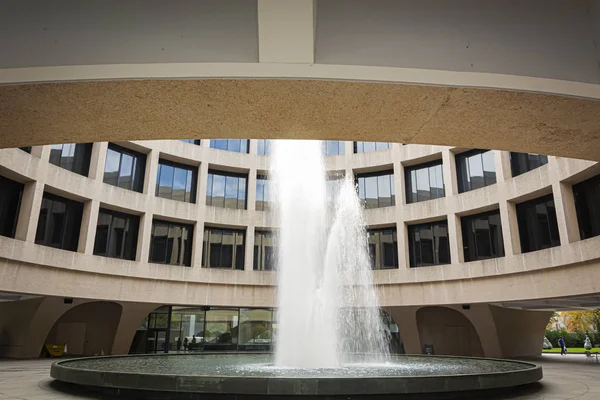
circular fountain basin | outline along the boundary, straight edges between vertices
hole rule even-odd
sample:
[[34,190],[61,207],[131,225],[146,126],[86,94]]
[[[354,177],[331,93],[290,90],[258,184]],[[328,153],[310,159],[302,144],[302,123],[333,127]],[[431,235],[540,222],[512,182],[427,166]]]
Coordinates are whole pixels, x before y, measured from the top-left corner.
[[262,353],[233,353],[217,354],[204,353],[200,354],[163,354],[96,357],[59,361],[52,364],[51,375],[56,380],[84,386],[115,390],[113,393],[142,395],[146,398],[154,398],[161,392],[169,398],[177,398],[177,393],[188,399],[191,393],[217,395],[261,395],[278,396],[293,395],[316,396],[370,396],[377,395],[456,392],[505,388],[536,382],[542,378],[542,368],[534,364],[517,361],[495,359],[437,356],[393,356],[386,363],[353,363],[334,368],[303,369],[299,368],[281,368],[273,366],[273,355]]

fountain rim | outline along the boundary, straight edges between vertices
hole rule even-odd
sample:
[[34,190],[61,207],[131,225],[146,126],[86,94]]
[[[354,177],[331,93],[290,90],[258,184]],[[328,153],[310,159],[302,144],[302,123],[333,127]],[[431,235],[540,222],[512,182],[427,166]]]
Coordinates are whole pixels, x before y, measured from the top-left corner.
[[[239,376],[212,374],[168,374],[108,371],[94,369],[81,369],[68,366],[67,363],[85,360],[176,356],[199,357],[218,354],[238,355],[239,352],[217,352],[187,353],[133,354],[110,356],[97,356],[55,361],[51,367],[50,376],[56,380],[82,386],[113,390],[130,391],[138,393],[153,391],[210,394],[283,395],[379,395],[400,393],[405,394],[456,392],[505,388],[523,385],[540,381],[543,376],[542,367],[534,363],[517,360],[476,357],[425,355],[393,355],[394,359],[417,357],[470,360],[484,360],[488,362],[507,362],[530,367],[517,370],[460,374],[396,376],[346,376],[321,378],[301,376]],[[271,354],[271,352],[244,352],[243,355],[254,354]]]

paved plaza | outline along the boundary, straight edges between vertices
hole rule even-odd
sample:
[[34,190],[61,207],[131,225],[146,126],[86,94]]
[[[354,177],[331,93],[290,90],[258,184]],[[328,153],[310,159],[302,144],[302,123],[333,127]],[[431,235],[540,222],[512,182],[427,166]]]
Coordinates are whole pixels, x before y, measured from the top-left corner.
[[[544,377],[541,383],[528,386],[517,391],[502,395],[495,395],[489,398],[500,399],[523,400],[565,400],[569,399],[594,400],[600,399],[600,365],[588,363],[583,355],[570,355],[562,357],[553,354],[538,357],[529,360],[543,365]],[[84,399],[107,400],[113,397],[89,393],[54,381],[48,376],[52,359],[38,359],[36,360],[0,360],[0,400]]]

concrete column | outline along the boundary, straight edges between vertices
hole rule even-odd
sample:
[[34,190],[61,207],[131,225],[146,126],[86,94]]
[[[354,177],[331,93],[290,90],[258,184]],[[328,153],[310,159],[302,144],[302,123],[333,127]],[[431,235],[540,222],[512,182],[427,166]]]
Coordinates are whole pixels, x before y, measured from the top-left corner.
[[256,139],[252,139],[250,140],[249,141],[249,154],[257,155],[258,153],[258,140]]
[[253,271],[254,251],[254,246],[255,226],[251,225],[248,225],[246,231],[245,255],[244,260],[244,271]]
[[192,261],[191,266],[195,268],[201,268],[202,264],[203,250],[203,245],[204,225],[203,221],[197,221],[194,227],[193,240],[192,257]]
[[454,153],[449,150],[443,150],[442,152],[444,185],[445,193],[446,197],[452,196],[458,193],[457,178],[456,169],[456,165]]
[[[196,195],[196,202],[201,209],[205,209],[206,205],[206,193],[207,189],[208,177],[209,164],[206,162],[202,162],[199,167],[198,178],[197,190]],[[204,214],[205,213],[201,212],[203,219],[204,221]]]
[[448,214],[448,231],[450,251],[451,263],[464,262],[464,255],[463,248],[462,233],[460,221],[460,217],[455,214]]
[[407,204],[406,197],[406,190],[405,177],[404,166],[400,163],[396,162],[393,164],[394,176],[394,187],[396,195],[396,204],[403,204],[401,205]]
[[579,229],[576,212],[574,198],[571,185],[563,182],[557,182],[552,185],[552,188],[556,211],[557,220],[560,240],[562,244],[572,243],[581,239]]
[[472,324],[478,334],[482,349],[484,353],[485,357],[498,358],[502,358],[503,355],[498,336],[494,319],[490,310],[490,306],[487,304],[472,304],[469,310],[464,310],[459,306],[452,307],[467,317]]
[[422,354],[420,337],[417,324],[416,315],[417,307],[391,307],[385,310],[392,316],[395,323],[398,325],[402,342],[404,346],[406,354]]
[[512,178],[512,175],[510,167],[510,152],[496,150],[494,153],[494,161],[496,172],[496,182],[502,182],[511,178]]
[[25,184],[16,228],[15,237],[17,239],[29,242],[34,242],[36,234],[42,200],[44,189],[44,184],[38,181],[34,181]]
[[150,249],[151,237],[153,214],[151,213],[144,213],[140,218],[140,230],[138,236],[138,241],[136,255],[136,261],[144,262],[148,262]]
[[345,141],[344,144],[344,155],[347,157],[351,157],[352,154],[354,154],[354,142],[352,141]]
[[210,148],[210,139],[202,139],[200,145],[201,147]]
[[314,0],[258,0],[258,28],[259,50],[259,62],[265,63],[314,63],[315,20],[316,4]]
[[503,236],[504,247],[506,256],[507,255],[521,254],[521,249],[517,215],[516,210],[516,206],[514,202],[501,201],[499,205]]
[[50,146],[33,146],[32,148],[31,155],[32,155],[39,158],[43,161],[47,161],[49,160],[50,150]]
[[398,250],[399,268],[410,268],[409,249],[408,230],[407,226],[401,218],[397,223],[397,236]]
[[118,326],[116,331],[115,336],[110,354],[115,355],[128,354],[137,329],[145,317],[159,305],[146,303],[121,303],[122,310]]
[[78,246],[78,252],[79,252],[91,255],[93,251],[99,213],[99,201],[95,200],[91,200],[84,203],[83,213]]
[[146,194],[154,195],[156,190],[156,183],[158,170],[159,156],[159,150],[151,150],[147,155],[145,172],[144,181],[144,188],[143,193]]
[[257,174],[257,170],[253,168],[249,171],[247,182],[247,203],[246,210],[255,210],[256,202],[256,196]]
[[102,181],[103,179],[104,172],[106,160],[106,156],[108,148],[108,142],[95,142],[93,144],[91,156],[89,174],[89,178],[96,180]]

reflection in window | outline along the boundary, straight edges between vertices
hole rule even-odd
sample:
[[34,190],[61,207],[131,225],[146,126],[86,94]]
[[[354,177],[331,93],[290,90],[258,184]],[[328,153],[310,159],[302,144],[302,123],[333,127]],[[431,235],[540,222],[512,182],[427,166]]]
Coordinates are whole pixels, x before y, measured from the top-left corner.
[[272,183],[267,177],[267,175],[257,174],[256,187],[256,210],[265,211],[271,209],[272,204],[274,200],[272,191],[271,187]]
[[203,246],[202,267],[211,268],[218,268],[244,270],[245,244],[245,231],[205,227],[203,241]]
[[374,229],[369,229],[367,232],[367,238],[369,251],[371,258],[371,265],[373,269],[385,269],[398,268],[399,264],[398,259],[398,255],[397,234],[395,226],[394,228]]
[[572,186],[574,197],[577,217],[581,240],[600,235],[600,174],[596,176]]
[[358,153],[378,151],[392,148],[392,143],[386,142],[364,142],[358,141],[360,142],[354,142],[354,153]]
[[537,168],[548,163],[548,159],[547,156],[538,154],[524,153],[510,152],[510,159],[512,176],[515,177],[519,175],[529,171]]
[[504,256],[504,249],[500,216],[499,209],[494,211],[473,215],[466,216],[461,218],[463,244],[465,261],[471,261],[502,257]]
[[239,319],[239,311],[237,308],[229,309],[212,307],[206,311],[205,322],[204,345],[204,350],[227,349],[234,350],[238,343]]
[[259,140],[258,141],[258,146],[257,151],[258,155],[271,155],[272,141],[273,140],[261,139]]
[[523,253],[544,249],[560,245],[560,241],[557,223],[556,213],[553,194],[545,196],[522,203],[516,205],[518,223],[521,247]]
[[201,143],[202,142],[198,139],[181,139],[180,141],[187,143],[196,145],[200,145]]
[[450,264],[450,256],[447,221],[438,221],[429,223],[408,226],[409,247],[410,267],[418,267],[445,264]]
[[395,205],[395,197],[394,178],[393,171],[381,171],[381,172],[362,174],[357,174],[356,178],[358,186],[359,197],[362,201],[363,206],[368,209],[373,208],[386,207]]
[[2,176],[0,176],[0,235],[14,238],[16,229],[18,217],[20,209],[21,200],[24,188],[23,184],[9,179]]
[[71,200],[45,192],[43,196],[38,223],[35,242],[37,244],[72,251],[77,251],[83,210],[83,204],[79,202]]
[[245,139],[219,139],[217,140],[210,140],[210,147],[216,149],[242,153],[248,153],[249,145],[249,140]]
[[468,152],[456,155],[456,161],[458,184],[458,189],[460,193],[488,186],[496,183],[496,177],[494,161],[494,150],[473,150]]
[[101,256],[131,260],[135,260],[139,227],[139,216],[127,214],[100,208],[99,213],[93,254]]
[[183,164],[175,163],[164,160],[159,160],[159,166],[158,170],[155,195],[158,197],[191,203],[195,203],[196,186],[197,176],[197,168]]
[[146,155],[135,151],[130,150],[114,144],[109,143],[106,158],[103,181],[108,184],[130,190],[142,193],[146,159]]
[[323,154],[326,156],[336,156],[345,154],[345,141],[337,141],[327,140],[322,142]]
[[192,225],[163,221],[154,219],[152,223],[151,244],[150,251],[149,262],[164,264],[186,266],[191,266],[191,257],[193,241],[193,227]]
[[209,170],[207,185],[206,205],[216,207],[235,209],[246,209],[247,181],[247,175],[221,171]]
[[276,258],[274,253],[275,245],[275,240],[274,233],[270,231],[255,231],[254,250],[254,255],[253,270],[271,271],[275,269]]
[[[172,311],[170,331],[170,350],[186,351],[197,351],[202,350],[204,341],[204,334],[205,312],[204,307],[173,306]],[[178,345],[178,339],[180,339],[180,345]]]
[[60,167],[84,176],[88,175],[92,149],[92,143],[73,144],[59,144],[51,146],[49,162]]
[[240,313],[239,350],[268,350],[271,348],[273,335],[272,328],[273,312],[269,309],[257,309],[241,308]]
[[441,160],[436,162],[405,168],[406,189],[407,203],[412,203],[434,199],[444,197],[445,195],[442,164]]

